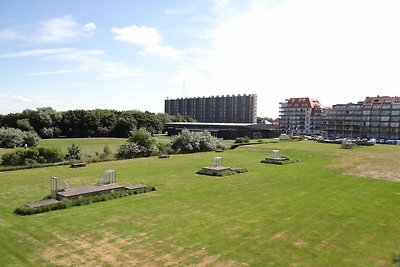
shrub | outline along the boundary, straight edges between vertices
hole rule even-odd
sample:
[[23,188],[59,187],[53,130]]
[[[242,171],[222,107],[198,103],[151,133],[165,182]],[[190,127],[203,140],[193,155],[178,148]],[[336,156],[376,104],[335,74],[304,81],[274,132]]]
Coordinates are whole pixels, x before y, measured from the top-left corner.
[[43,164],[47,163],[51,163],[62,162],[63,156],[60,150],[55,148],[31,148],[24,150],[18,150],[11,153],[7,153],[2,156],[2,165],[8,166],[27,165],[33,165],[39,163]]
[[28,132],[23,132],[23,144],[24,142],[27,146],[32,147],[37,146],[39,143],[40,138],[39,138],[38,134],[34,131],[26,131]]
[[128,139],[128,142],[132,142],[138,144],[136,145],[142,146],[148,149],[153,149],[155,148],[157,143],[155,138],[152,136],[150,132],[149,132],[144,128],[139,128],[141,129],[137,129],[130,132],[130,135]]
[[41,147],[39,148],[38,149],[39,153],[39,157],[41,156],[45,159],[46,163],[53,163],[60,162],[62,161],[64,156],[59,148],[45,148]]
[[157,153],[158,151],[157,143],[154,137],[144,128],[139,128],[141,129],[131,131],[130,136],[126,144],[122,145],[119,149],[116,156],[119,159],[128,159],[140,157],[148,157]]
[[10,166],[23,165],[23,163],[21,155],[21,151],[17,151],[12,153],[7,153],[2,156],[2,165],[6,166]]
[[23,133],[20,129],[10,128],[0,128],[0,147],[5,148],[13,148],[21,146],[24,140],[23,137]]
[[73,143],[71,147],[68,147],[68,151],[66,157],[67,159],[72,160],[80,160],[81,158],[81,156],[80,147],[74,144]]
[[222,143],[222,139],[219,139],[211,135],[211,133],[207,131],[199,132],[191,132],[187,130],[182,130],[182,132],[176,136],[172,138],[171,143],[171,147],[178,153],[187,153],[196,152],[213,151],[219,149],[225,149],[225,145]]
[[237,137],[234,142],[235,143],[248,143],[250,142],[250,138],[246,136],[247,137]]
[[126,144],[122,145],[121,146],[118,151],[116,155],[117,159],[130,159],[140,157],[147,157],[151,155],[152,151],[148,149],[133,142],[127,142]]
[[158,151],[160,155],[171,154],[175,153],[174,152],[174,151],[171,146],[171,144],[158,143],[157,145]]
[[394,257],[393,256],[392,265],[394,267],[400,267],[400,251],[397,251]]
[[[103,160],[107,160],[112,156],[112,152],[111,148],[107,145],[105,147],[104,145],[103,152],[102,154],[99,154],[100,159]],[[96,153],[96,157],[98,154],[99,153]]]

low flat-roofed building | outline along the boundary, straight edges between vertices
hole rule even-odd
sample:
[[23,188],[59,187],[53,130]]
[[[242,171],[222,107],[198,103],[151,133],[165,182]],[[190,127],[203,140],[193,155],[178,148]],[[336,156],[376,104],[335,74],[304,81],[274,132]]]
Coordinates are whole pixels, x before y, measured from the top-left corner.
[[275,125],[263,123],[222,123],[182,122],[171,122],[166,124],[166,129],[169,136],[179,134],[182,130],[186,129],[190,131],[209,131],[213,135],[220,138],[229,139],[234,139],[238,137],[244,137],[246,136],[253,139],[266,138],[274,138],[279,137],[282,131],[278,129]]

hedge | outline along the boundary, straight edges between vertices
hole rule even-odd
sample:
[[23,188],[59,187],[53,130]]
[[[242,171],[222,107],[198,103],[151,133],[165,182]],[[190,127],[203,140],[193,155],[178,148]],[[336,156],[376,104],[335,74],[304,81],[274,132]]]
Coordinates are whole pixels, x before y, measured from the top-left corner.
[[30,215],[49,211],[53,210],[57,210],[69,208],[75,206],[79,206],[88,205],[93,203],[105,201],[120,198],[126,196],[154,191],[157,189],[153,186],[147,186],[139,189],[116,191],[109,193],[75,199],[69,200],[71,199],[66,199],[62,200],[57,203],[45,206],[33,208],[26,206],[19,207],[14,210],[14,213],[21,215]]

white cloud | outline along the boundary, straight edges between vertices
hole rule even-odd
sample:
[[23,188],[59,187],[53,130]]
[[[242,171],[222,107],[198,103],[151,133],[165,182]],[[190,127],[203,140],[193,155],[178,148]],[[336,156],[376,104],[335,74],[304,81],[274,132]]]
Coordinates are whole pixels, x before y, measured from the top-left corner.
[[29,25],[21,25],[0,29],[0,40],[21,40],[29,42],[50,43],[55,43],[73,40],[78,38],[85,34],[91,34],[95,32],[97,28],[93,22],[89,22],[81,26],[71,15],[64,15],[66,16],[57,17]]
[[41,49],[22,51],[14,53],[0,55],[0,58],[36,57],[39,56],[48,60],[67,63],[70,63],[71,66],[60,69],[53,70],[35,71],[27,74],[35,76],[40,75],[52,75],[70,73],[80,74],[85,73],[95,73],[100,75],[103,77],[123,77],[136,76],[141,74],[140,70],[126,66],[124,63],[118,62],[108,58],[106,54],[103,50],[96,49],[86,50],[82,50],[70,48],[59,48],[55,49]]
[[132,25],[127,27],[121,28],[112,28],[112,32],[116,33],[115,40],[122,41],[144,46],[144,50],[147,54],[160,56],[172,58],[179,58],[183,54],[179,50],[172,47],[168,46],[161,45],[162,38],[156,29],[152,27]]
[[161,37],[156,29],[151,27],[144,26],[140,26],[132,25],[132,26],[121,28],[112,28],[112,32],[116,33],[115,39],[121,41],[123,41],[147,46],[148,45],[152,45],[160,43],[161,39]]
[[212,48],[204,53],[197,55],[197,59],[182,68],[189,71],[202,73],[206,77],[200,84],[192,83],[193,92],[205,95],[217,91],[221,94],[242,93],[258,93],[258,115],[269,116],[278,116],[278,103],[286,98],[307,96],[314,97],[329,105],[340,103],[361,100],[367,95],[396,95],[400,86],[398,75],[400,71],[400,37],[397,33],[400,22],[400,1],[388,0],[384,2],[372,0],[333,1],[325,0],[292,0],[273,5],[268,1],[254,1],[240,12],[233,12],[216,24],[211,35]]
[[21,39],[23,38],[20,33],[18,29],[14,28],[5,28],[7,29],[0,30],[0,40],[12,40]]
[[153,44],[155,45],[149,45],[145,47],[145,52],[149,53],[150,54],[157,55],[165,57],[173,58],[177,58],[181,57],[182,53],[178,50],[172,47],[166,46],[162,46],[158,44]]
[[18,95],[10,92],[6,92],[4,93],[0,93],[0,100],[2,104],[1,107],[3,104],[5,105],[20,102],[31,102],[31,99],[24,96]]
[[80,35],[79,24],[73,20],[70,15],[66,15],[66,16],[55,18],[50,19],[44,22],[41,22],[39,28],[39,35],[37,38],[38,41],[43,42],[58,42],[72,39],[76,38]]
[[97,30],[97,26],[92,22],[88,23],[87,23],[82,26],[84,27],[82,27],[85,32],[89,32],[91,33],[96,31]]
[[23,51],[12,53],[0,55],[0,58],[13,58],[24,57],[43,56],[57,54],[65,52],[68,52],[72,50],[71,48],[61,48],[57,49],[40,49]]
[[38,107],[52,106],[60,102],[47,98],[49,97],[31,94],[27,95],[23,95],[11,92],[5,92],[0,94],[0,114],[6,114],[14,112],[20,112],[25,109],[34,109]]

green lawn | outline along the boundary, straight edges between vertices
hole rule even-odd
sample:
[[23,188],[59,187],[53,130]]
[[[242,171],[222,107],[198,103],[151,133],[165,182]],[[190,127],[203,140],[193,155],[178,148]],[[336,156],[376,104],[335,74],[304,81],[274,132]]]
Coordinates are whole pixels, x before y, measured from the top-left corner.
[[[164,160],[156,157],[89,164],[87,168],[71,169],[65,166],[0,173],[0,266],[167,266],[242,266],[390,266],[395,251],[400,248],[400,221],[398,213],[400,202],[400,183],[342,174],[357,169],[360,160],[371,168],[389,167],[397,165],[400,147],[379,145],[372,147],[362,147],[351,150],[341,150],[338,145],[331,145],[308,142],[283,142],[276,144],[249,145],[219,153],[212,152],[172,156]],[[100,173],[109,168],[117,170],[117,180],[119,184],[144,183],[158,187],[156,192],[130,196],[105,202],[29,216],[13,215],[14,208],[28,202],[37,200],[49,193],[50,176],[54,175],[68,180],[71,186],[96,182]],[[209,164],[212,158],[217,155],[223,157],[223,165],[248,168],[249,172],[221,178],[197,175],[196,171]],[[274,149],[280,149],[283,156],[299,159],[299,163],[280,166],[259,163]]]
[[127,138],[63,138],[59,139],[44,139],[40,140],[39,147],[48,147],[46,148],[55,147],[59,148],[65,153],[67,153],[67,148],[73,144],[78,145],[81,149],[81,154],[84,156],[90,155],[93,156],[96,152],[103,153],[103,149],[105,145],[108,145],[114,153],[117,151],[120,146],[126,142]]

